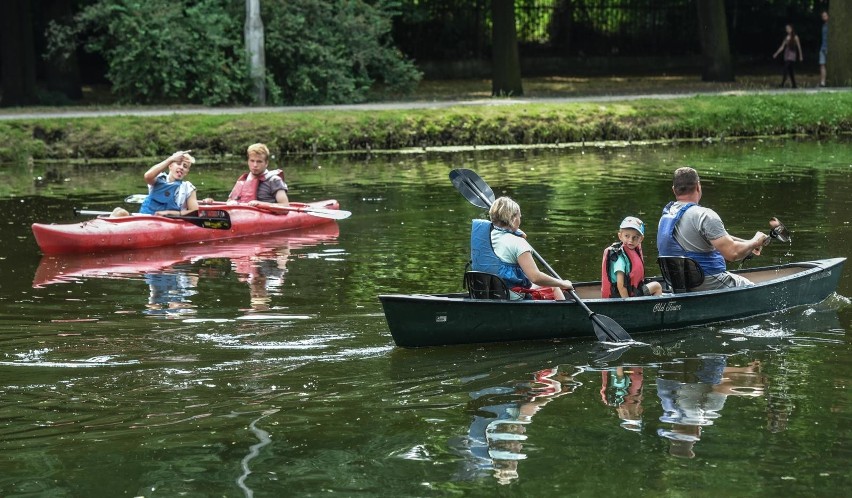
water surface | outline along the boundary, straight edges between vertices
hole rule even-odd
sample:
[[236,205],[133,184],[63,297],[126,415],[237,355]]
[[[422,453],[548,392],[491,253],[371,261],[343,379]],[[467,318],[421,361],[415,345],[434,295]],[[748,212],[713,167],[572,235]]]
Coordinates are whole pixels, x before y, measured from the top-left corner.
[[[28,227],[32,222],[74,222],[72,208],[113,209],[126,195],[143,191],[144,162],[109,166],[34,165],[0,171],[0,206],[6,214],[0,257],[0,495],[103,496],[260,496],[340,494],[345,496],[546,495],[843,495],[850,484],[850,406],[846,373],[852,361],[847,335],[852,328],[852,278],[848,269],[835,296],[818,305],[731,323],[642,337],[652,345],[612,355],[590,341],[474,345],[416,350],[395,349],[376,298],[379,293],[458,292],[468,254],[469,219],[484,215],[454,191],[446,176],[453,167],[474,168],[499,193],[519,200],[531,242],[562,275],[577,281],[598,279],[601,250],[613,240],[621,217],[637,214],[649,225],[645,249],[652,263],[657,213],[670,197],[671,172],[690,163],[703,174],[704,204],[718,210],[732,234],[748,237],[777,215],[793,233],[793,246],[771,245],[753,265],[849,256],[852,239],[852,149],[849,142],[801,142],[790,140],[725,144],[538,150],[471,151],[347,158],[283,159],[293,200],[336,198],[354,217],[313,230],[227,242],[87,257],[41,257]],[[241,166],[238,162],[203,162],[189,176],[203,194],[223,198]]]

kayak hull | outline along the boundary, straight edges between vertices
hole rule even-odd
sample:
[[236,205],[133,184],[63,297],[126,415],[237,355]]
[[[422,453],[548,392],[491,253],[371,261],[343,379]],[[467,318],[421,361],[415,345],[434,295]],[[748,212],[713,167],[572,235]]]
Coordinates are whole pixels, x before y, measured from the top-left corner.
[[[335,221],[330,219],[311,215],[305,212],[291,211],[284,213],[273,213],[245,205],[217,205],[213,207],[202,207],[198,215],[204,217],[206,211],[225,212],[230,219],[230,227],[226,229],[200,227],[189,221],[152,215],[140,215],[112,218],[100,218],[72,224],[32,224],[32,231],[42,252],[47,255],[56,254],[94,253],[166,246],[218,240],[305,228]],[[306,204],[291,202],[290,207],[298,208],[313,207],[327,209],[340,209],[337,200],[325,200]]]
[[[577,292],[592,311],[612,318],[631,334],[684,328],[774,312],[798,306],[819,303],[835,292],[846,259],[844,257],[737,271],[757,284],[752,287],[631,298],[600,299],[600,281],[574,285]],[[402,347],[416,347],[494,342],[579,338],[594,339],[595,335],[590,319],[577,303],[570,301],[515,301],[471,299],[466,294],[420,295],[385,295],[379,296],[390,331],[396,344]]]

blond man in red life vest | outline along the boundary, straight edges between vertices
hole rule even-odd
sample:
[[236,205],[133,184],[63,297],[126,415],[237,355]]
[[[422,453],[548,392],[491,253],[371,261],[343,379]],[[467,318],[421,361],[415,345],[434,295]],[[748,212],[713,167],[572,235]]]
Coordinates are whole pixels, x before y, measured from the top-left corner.
[[[228,197],[227,204],[247,204],[251,206],[280,205],[286,206],[290,203],[287,194],[288,188],[284,180],[283,170],[269,170],[268,165],[270,154],[268,147],[260,142],[247,147],[247,164],[250,172],[240,176]],[[213,203],[213,198],[206,198],[202,203]]]
[[644,239],[645,224],[639,219],[629,215],[621,222],[618,233],[619,242],[608,247],[604,250],[602,262],[602,298],[618,297],[625,298],[639,296],[660,295],[663,291],[659,282],[645,282],[644,275],[644,259],[642,253],[641,244]]

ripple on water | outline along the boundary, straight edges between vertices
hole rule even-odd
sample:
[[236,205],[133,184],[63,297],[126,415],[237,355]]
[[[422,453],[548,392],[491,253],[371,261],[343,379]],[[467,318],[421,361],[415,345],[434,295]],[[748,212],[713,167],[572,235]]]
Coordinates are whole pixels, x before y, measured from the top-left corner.
[[757,324],[735,328],[725,328],[718,331],[723,334],[739,336],[747,338],[782,338],[794,335],[794,333],[777,326],[762,324]]

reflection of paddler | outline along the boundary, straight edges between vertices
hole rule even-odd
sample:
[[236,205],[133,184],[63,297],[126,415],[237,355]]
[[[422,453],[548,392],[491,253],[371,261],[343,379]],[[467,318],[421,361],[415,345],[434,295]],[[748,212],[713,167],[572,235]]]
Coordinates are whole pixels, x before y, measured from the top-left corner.
[[236,258],[232,259],[233,266],[238,275],[239,281],[248,283],[250,292],[251,308],[257,311],[265,311],[269,309],[271,300],[270,295],[279,295],[285,279],[286,266],[290,252],[289,246],[286,245],[269,253],[247,257]]
[[[491,470],[500,483],[507,484],[518,477],[517,469],[518,461],[527,458],[523,451],[522,442],[527,439],[525,425],[531,423],[532,417],[546,404],[557,397],[574,391],[578,383],[574,382],[572,376],[560,373],[558,367],[554,367],[537,371],[533,375],[534,383],[514,387],[491,387],[470,393],[474,406],[482,402],[486,405],[477,407],[466,439],[457,445],[463,447],[465,453],[473,457],[471,472],[478,476],[484,471]],[[496,402],[508,397],[505,402]],[[520,395],[522,400],[514,401]]]
[[196,289],[198,277],[177,271],[158,273],[146,273],[144,277],[146,282],[149,286],[149,299],[148,308],[144,313],[154,315],[167,315],[193,313],[195,312],[189,298],[197,293]]
[[709,354],[684,360],[680,364],[681,370],[661,370],[657,380],[657,391],[663,410],[660,421],[673,424],[671,430],[658,429],[658,434],[671,442],[670,455],[692,459],[695,455],[693,447],[700,439],[703,428],[713,425],[715,420],[721,416],[721,412],[728,395],[759,396],[762,392],[762,378],[756,370],[760,363],[754,362],[745,367],[726,367],[726,355]]

